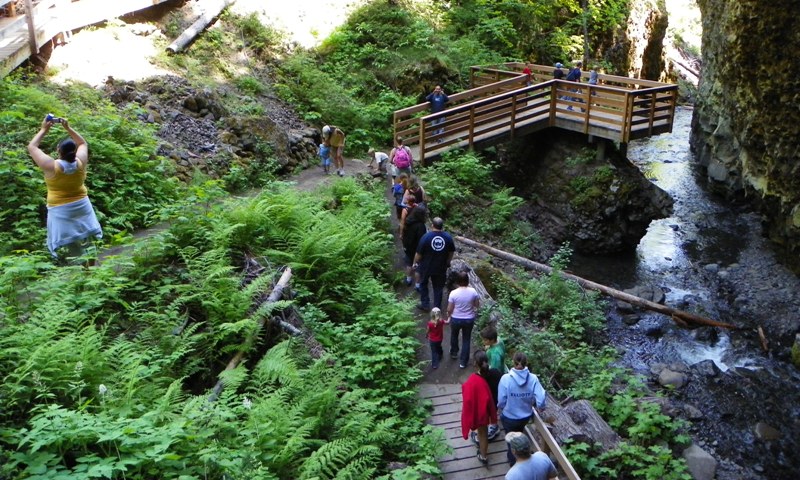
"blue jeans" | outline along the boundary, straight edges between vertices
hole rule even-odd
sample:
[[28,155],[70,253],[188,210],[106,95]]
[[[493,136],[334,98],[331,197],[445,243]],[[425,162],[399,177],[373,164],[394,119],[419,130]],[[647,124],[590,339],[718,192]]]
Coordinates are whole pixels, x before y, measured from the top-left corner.
[[[431,124],[435,126],[444,123],[444,122],[446,118],[444,117],[440,117],[440,118],[432,120]],[[444,132],[444,128],[441,128],[434,131],[433,134],[436,135],[440,134]]]
[[[446,278],[446,272],[440,275],[431,274],[427,272],[423,272],[420,281],[420,303],[423,308],[427,309],[433,307],[441,308],[443,294]],[[428,288],[428,280],[432,284],[433,292],[433,306],[430,305],[430,298]]]
[[438,368],[443,355],[442,341],[429,341],[431,352],[431,364],[434,369]]
[[[470,352],[471,334],[474,324],[474,319],[461,319],[451,318],[450,328],[451,332],[451,337],[450,352],[451,356],[459,352],[459,364],[465,366],[469,365]],[[458,342],[459,332],[462,332],[462,339],[460,352]]]
[[[531,416],[521,419],[510,419],[501,414],[500,419],[506,434],[513,431],[518,432],[524,432],[524,428],[530,420]],[[511,467],[515,464],[516,460],[512,452],[511,446],[507,442],[507,459]]]

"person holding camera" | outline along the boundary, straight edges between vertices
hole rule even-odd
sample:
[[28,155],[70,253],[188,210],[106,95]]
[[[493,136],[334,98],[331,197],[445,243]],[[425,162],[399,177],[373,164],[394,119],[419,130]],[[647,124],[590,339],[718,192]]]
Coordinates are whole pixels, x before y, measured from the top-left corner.
[[[42,170],[47,188],[47,246],[52,256],[57,259],[79,257],[85,254],[90,237],[102,238],[102,230],[90,200],[85,185],[89,157],[87,141],[72,128],[67,120],[47,115],[43,121],[40,128],[28,145],[27,149],[34,162]],[[60,123],[70,136],[59,143],[57,148],[58,158],[54,159],[39,148],[40,143],[55,123]]]

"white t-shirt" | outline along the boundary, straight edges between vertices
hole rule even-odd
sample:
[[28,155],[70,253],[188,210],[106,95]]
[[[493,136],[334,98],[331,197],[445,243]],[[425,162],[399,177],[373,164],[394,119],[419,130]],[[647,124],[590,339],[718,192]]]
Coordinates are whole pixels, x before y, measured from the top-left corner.
[[448,303],[454,304],[454,308],[451,317],[458,319],[475,319],[477,315],[477,310],[473,303],[475,299],[479,299],[479,296],[475,289],[471,287],[458,287],[450,292],[448,300]]
[[387,154],[382,152],[374,152],[374,157],[378,165],[382,165],[389,158]]

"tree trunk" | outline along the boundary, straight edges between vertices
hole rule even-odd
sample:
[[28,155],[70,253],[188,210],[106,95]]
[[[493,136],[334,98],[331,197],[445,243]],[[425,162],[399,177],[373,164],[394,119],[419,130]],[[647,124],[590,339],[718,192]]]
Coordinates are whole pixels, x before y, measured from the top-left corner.
[[[620,299],[633,305],[670,316],[676,324],[683,326],[687,324],[720,327],[731,329],[740,328],[731,324],[714,320],[643,299],[598,283],[593,282],[571,274],[560,272],[562,277],[574,281],[585,288],[597,291],[609,296]],[[464,237],[456,236],[455,240],[465,245],[485,251],[497,257],[501,258],[528,269],[534,270],[548,274],[552,273],[553,269],[546,265],[535,262],[529,259],[512,254]]]
[[166,48],[171,53],[177,53],[184,49],[187,45],[193,41],[195,37],[205,30],[208,25],[220,14],[222,10],[232,4],[236,0],[217,0],[215,4],[210,4],[205,11],[195,22]]

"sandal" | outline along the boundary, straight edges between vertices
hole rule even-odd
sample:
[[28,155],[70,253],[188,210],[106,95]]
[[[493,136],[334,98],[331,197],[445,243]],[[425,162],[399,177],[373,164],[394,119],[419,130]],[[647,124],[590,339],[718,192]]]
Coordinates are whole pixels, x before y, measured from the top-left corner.
[[488,466],[488,458],[481,455],[479,451],[477,454],[477,458],[484,466]]

